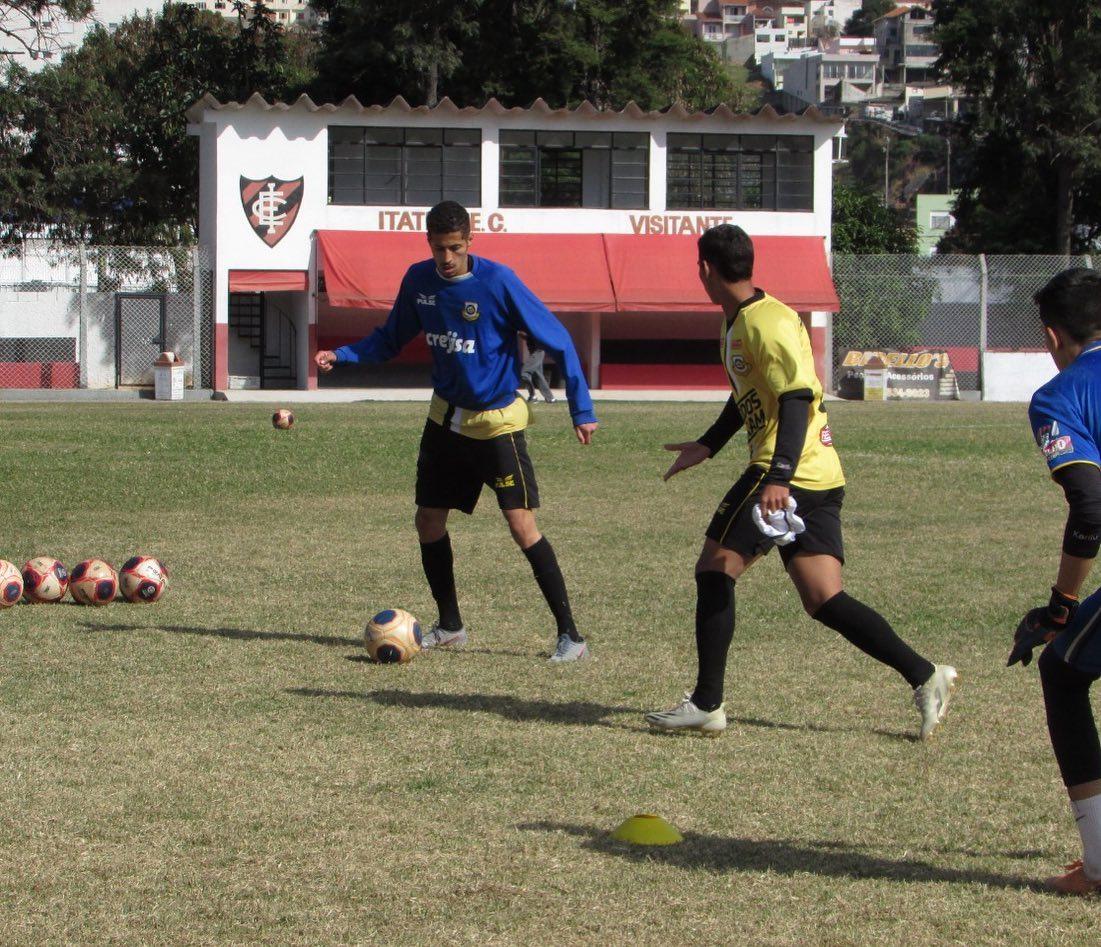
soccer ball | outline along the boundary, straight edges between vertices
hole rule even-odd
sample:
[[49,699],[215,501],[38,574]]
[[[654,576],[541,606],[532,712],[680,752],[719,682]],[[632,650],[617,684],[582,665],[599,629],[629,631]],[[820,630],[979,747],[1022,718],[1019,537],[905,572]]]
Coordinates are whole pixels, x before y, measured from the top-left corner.
[[290,410],[281,408],[274,412],[272,419],[272,423],[275,428],[283,430],[289,429],[293,424],[295,419],[293,414]]
[[111,566],[102,560],[93,558],[81,562],[72,572],[69,589],[74,600],[83,605],[102,606],[110,603],[116,598],[119,586],[119,577]]
[[23,595],[24,585],[22,576],[18,568],[13,564],[5,560],[0,560],[0,608],[7,608],[15,605]]
[[55,558],[44,556],[34,558],[23,564],[22,577],[24,585],[24,596],[30,603],[46,603],[59,602],[64,596],[69,586],[69,573],[63,564]]
[[376,614],[367,624],[364,635],[366,648],[371,658],[378,663],[407,663],[421,650],[422,633],[420,623],[409,613],[401,609],[387,609]]
[[123,565],[119,573],[120,591],[128,601],[136,603],[152,603],[157,601],[168,587],[168,571],[163,562],[153,557],[137,555],[131,558]]

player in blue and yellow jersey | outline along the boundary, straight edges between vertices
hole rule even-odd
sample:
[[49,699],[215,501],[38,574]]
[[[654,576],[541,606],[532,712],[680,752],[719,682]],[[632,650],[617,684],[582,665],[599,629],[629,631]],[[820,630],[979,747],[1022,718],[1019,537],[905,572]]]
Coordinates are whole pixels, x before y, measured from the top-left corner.
[[512,535],[531,564],[537,582],[556,620],[558,639],[551,661],[566,662],[588,657],[588,646],[574,624],[565,582],[551,544],[537,529],[534,512],[539,504],[538,489],[524,434],[530,418],[528,404],[516,394],[519,383],[518,332],[523,331],[554,353],[565,377],[570,412],[578,442],[589,445],[598,423],[578,356],[566,329],[509,268],[469,253],[472,241],[469,214],[460,204],[445,200],[427,214],[428,243],[433,257],[408,268],[387,322],[358,343],[315,354],[316,365],[324,372],[341,362],[376,364],[392,358],[419,333],[424,332],[433,360],[433,392],[417,463],[415,524],[420,541],[423,567],[440,616],[423,641],[424,648],[463,645],[467,638],[458,603],[447,520],[452,508],[472,514],[484,484],[492,487]]
[[753,245],[741,227],[725,224],[706,231],[698,241],[699,276],[711,300],[724,309],[720,349],[733,392],[715,424],[697,441],[664,445],[678,454],[664,479],[714,456],[744,425],[750,450],[750,465],[721,501],[710,523],[696,567],[698,679],[694,690],[672,709],[646,715],[649,725],[663,730],[694,730],[717,737],[727,726],[723,697],[726,660],[733,635],[736,579],[775,544],[807,613],[871,656],[898,671],[910,685],[921,716],[921,738],[928,738],[944,717],[958,675],[952,666],[931,664],[901,640],[882,616],[846,593],[842,586],[843,551],[840,516],[845,482],[828,423],[807,332],[797,313],[752,285]]
[[1101,589],[1079,604],[1078,596],[1101,546],[1101,275],[1089,269],[1070,269],[1059,274],[1036,294],[1046,344],[1060,372],[1033,395],[1028,413],[1035,438],[1053,478],[1063,490],[1069,508],[1057,573],[1048,604],[1030,611],[1020,622],[1008,663],[1028,665],[1034,648],[1051,642],[1038,661],[1051,741],[1081,838],[1084,858],[1068,867],[1067,874],[1047,879],[1047,887],[1065,894],[1091,894],[1101,889],[1101,749],[1088,690],[1101,673]]

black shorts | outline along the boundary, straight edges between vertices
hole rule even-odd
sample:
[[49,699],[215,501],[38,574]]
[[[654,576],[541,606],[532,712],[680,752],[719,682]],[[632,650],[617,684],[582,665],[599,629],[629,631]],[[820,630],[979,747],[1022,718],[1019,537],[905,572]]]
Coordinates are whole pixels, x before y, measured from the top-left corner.
[[[768,553],[775,543],[761,533],[752,519],[752,508],[758,501],[766,471],[752,465],[729,490],[713,516],[705,534],[708,538],[748,559]],[[785,566],[796,553],[829,554],[843,563],[844,559],[840,515],[844,494],[843,486],[818,492],[792,486],[791,493],[797,504],[797,512],[807,527],[792,543],[778,547]]]
[[423,432],[418,459],[415,498],[418,506],[461,510],[469,515],[475,509],[483,486],[488,484],[496,493],[499,506],[502,510],[538,508],[539,504],[538,490],[523,431],[481,440],[463,436],[428,419]]

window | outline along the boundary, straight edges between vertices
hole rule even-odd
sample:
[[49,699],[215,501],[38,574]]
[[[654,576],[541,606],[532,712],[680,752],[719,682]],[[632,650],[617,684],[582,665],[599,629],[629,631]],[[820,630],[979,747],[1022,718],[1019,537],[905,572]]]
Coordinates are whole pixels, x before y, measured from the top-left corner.
[[481,205],[481,130],[471,129],[329,126],[329,203],[347,205],[369,205],[386,204],[430,206],[444,199],[454,200],[468,207]]
[[946,212],[930,212],[929,229],[941,231],[946,231],[954,225],[954,219],[950,213]]
[[667,153],[667,206],[671,209],[808,210],[813,210],[813,138],[809,136],[780,136],[669,134]]
[[644,133],[502,130],[500,134],[500,203],[502,207],[574,207],[640,209],[648,205],[648,177],[649,135]]

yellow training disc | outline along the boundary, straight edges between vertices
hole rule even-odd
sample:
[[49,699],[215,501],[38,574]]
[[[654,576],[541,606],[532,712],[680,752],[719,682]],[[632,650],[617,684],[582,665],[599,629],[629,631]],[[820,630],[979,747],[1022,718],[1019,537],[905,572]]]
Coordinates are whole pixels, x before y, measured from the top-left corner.
[[629,818],[619,825],[611,834],[613,839],[639,845],[671,845],[683,841],[683,837],[676,827],[659,816],[651,814],[640,814]]

